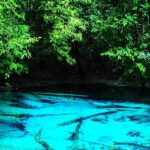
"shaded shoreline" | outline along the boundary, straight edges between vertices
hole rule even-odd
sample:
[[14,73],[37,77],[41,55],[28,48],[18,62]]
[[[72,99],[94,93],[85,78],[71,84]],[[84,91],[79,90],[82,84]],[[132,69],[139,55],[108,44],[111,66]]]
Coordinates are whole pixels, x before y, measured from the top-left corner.
[[[129,87],[142,88],[144,87],[142,87],[140,82],[125,82],[117,80],[100,79],[98,80],[63,80],[65,81],[59,80],[50,81],[48,80],[39,81],[41,80],[37,81],[33,81],[29,80],[23,81],[22,80],[17,83],[18,82],[14,81],[10,84],[6,85],[0,85],[0,90],[18,90],[23,89],[30,88],[34,87],[32,88],[46,87],[52,85],[66,84],[67,86],[67,84],[78,85],[84,84],[89,85],[100,85],[116,87]],[[144,88],[150,88],[150,82],[146,82],[148,83],[145,83],[145,87]]]
[[135,86],[131,85],[123,84],[121,82],[114,80],[99,80],[99,82],[95,82],[85,81],[87,82],[74,80],[71,83],[68,79],[68,81],[60,82],[62,81],[52,82],[47,81],[41,82],[30,82],[26,81],[22,82],[18,82],[18,84],[16,84],[7,88],[8,87],[0,88],[1,92],[5,91],[20,92],[38,92],[38,91],[54,93],[58,94],[59,93],[85,95],[93,99],[104,100],[108,100],[127,101],[131,101],[137,103],[143,103],[150,104],[150,88],[148,87],[142,88],[139,86]]

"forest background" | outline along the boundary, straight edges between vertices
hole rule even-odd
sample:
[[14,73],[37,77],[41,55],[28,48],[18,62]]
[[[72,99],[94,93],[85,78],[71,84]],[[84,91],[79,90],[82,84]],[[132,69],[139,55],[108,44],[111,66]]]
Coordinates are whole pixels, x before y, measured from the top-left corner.
[[107,79],[108,80],[119,80],[131,82],[138,81],[144,85],[144,83],[150,81],[150,0],[1,0],[0,3],[0,81],[2,86],[6,82],[20,82],[33,81],[37,82],[44,81],[87,81]]

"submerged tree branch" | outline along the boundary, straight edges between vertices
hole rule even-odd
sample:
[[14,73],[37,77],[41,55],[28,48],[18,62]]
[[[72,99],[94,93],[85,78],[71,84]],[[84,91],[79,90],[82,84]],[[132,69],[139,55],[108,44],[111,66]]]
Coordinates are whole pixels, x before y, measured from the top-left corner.
[[80,129],[82,125],[82,121],[80,121],[77,125],[76,130],[75,128],[75,133],[74,131],[69,139],[73,141],[73,149],[77,149],[78,145],[79,138],[80,130]]
[[147,146],[139,144],[127,142],[114,142],[114,144],[121,145],[128,145],[137,147],[150,149],[150,146]]
[[69,139],[75,141],[77,141],[79,138],[80,129],[82,124],[82,119],[78,124],[75,130],[75,133],[74,131]]
[[36,142],[43,146],[45,149],[46,150],[54,150],[50,147],[49,146],[46,142],[41,139],[41,134],[42,130],[41,128],[37,134],[36,134],[34,138]]

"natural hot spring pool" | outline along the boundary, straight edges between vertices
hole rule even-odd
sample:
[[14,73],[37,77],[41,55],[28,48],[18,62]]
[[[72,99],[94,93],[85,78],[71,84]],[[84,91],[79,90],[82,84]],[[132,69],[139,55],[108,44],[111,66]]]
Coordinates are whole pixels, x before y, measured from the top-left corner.
[[24,93],[4,92],[0,94],[0,150],[40,150],[44,149],[55,150],[115,150],[113,149],[122,150],[150,150],[150,105],[146,104],[129,102],[121,101],[123,102],[112,101],[100,99],[93,99],[86,95],[64,94],[60,93],[28,92]]

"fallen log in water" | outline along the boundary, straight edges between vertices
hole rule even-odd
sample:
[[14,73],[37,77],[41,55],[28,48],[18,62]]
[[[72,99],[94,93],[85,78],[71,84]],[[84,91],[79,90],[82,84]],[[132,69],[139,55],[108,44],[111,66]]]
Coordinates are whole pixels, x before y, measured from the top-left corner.
[[70,121],[68,121],[57,125],[61,126],[65,126],[70,124],[74,124],[75,123],[80,122],[87,119],[101,115],[106,115],[116,113],[119,111],[110,111],[108,112],[103,112],[91,115],[83,117],[77,118],[78,119],[74,119]]

